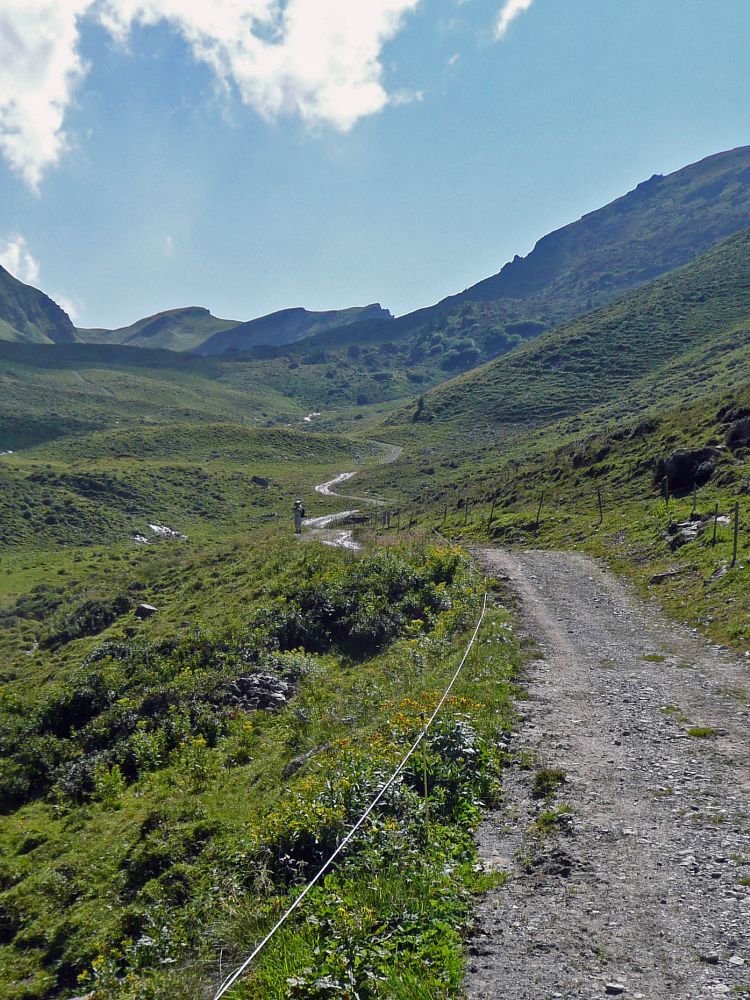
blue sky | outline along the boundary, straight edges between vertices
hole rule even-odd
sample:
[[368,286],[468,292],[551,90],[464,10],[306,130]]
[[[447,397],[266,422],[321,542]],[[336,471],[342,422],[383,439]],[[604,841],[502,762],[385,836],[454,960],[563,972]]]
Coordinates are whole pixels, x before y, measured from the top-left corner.
[[665,173],[719,150],[748,143],[750,16],[747,0],[308,0],[0,0],[0,261],[74,310],[80,326],[118,326],[165,308],[200,303],[222,317],[244,319],[289,306],[332,308],[378,301],[398,314],[433,302],[495,272],[516,253],[526,253],[539,237],[620,195],[654,172]]

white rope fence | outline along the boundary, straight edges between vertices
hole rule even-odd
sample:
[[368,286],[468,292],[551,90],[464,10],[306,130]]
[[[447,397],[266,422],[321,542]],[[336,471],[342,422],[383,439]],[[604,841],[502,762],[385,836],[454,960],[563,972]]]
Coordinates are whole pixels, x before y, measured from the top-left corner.
[[461,672],[478,635],[486,613],[487,603],[486,588],[483,596],[481,612],[472,636],[450,681],[431,715],[424,724],[418,735],[398,765],[357,821],[312,879],[240,966],[226,977],[215,994],[213,1000],[220,1000],[233,987],[263,949],[299,906],[313,888],[330,868],[335,860],[345,849],[393,785],[404,769],[409,760],[416,751],[442,708]]

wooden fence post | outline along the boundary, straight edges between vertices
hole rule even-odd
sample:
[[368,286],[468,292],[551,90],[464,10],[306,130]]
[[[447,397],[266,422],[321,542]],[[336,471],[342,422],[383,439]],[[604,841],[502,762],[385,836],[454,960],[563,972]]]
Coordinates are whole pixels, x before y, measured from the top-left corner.
[[544,493],[540,497],[537,512],[536,518],[535,529],[538,531],[540,524],[540,517],[543,503],[544,499]]
[[492,501],[491,508],[488,521],[488,530],[491,528],[493,520],[496,502],[494,498]]
[[697,485],[694,481],[693,488],[693,500],[691,516],[695,515],[697,507]]
[[739,501],[736,501],[734,509],[734,523],[733,546],[733,555],[730,569],[736,565],[737,558],[739,531],[739,523],[740,519],[739,510]]
[[446,522],[448,513],[448,504],[447,499],[444,503],[443,524]]
[[715,546],[717,541],[717,527],[719,512],[719,504],[720,503],[716,502],[715,507],[713,529],[712,546]]
[[597,486],[597,496],[599,512],[599,524],[600,526],[603,522],[604,517],[603,512],[603,504],[602,499],[601,488]]
[[397,531],[400,532],[401,530],[401,513],[400,508],[396,511],[397,517]]
[[464,525],[465,527],[467,523],[468,513],[468,499],[466,496],[464,499]]

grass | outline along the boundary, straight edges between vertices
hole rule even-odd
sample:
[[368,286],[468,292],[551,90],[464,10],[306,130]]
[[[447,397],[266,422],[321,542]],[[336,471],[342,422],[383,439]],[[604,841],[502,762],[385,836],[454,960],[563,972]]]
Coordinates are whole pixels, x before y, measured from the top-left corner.
[[535,775],[532,787],[532,794],[534,798],[548,800],[555,795],[561,785],[565,783],[566,777],[564,770],[560,768],[540,768]]
[[688,736],[697,739],[708,739],[714,736],[716,732],[713,728],[705,726],[693,726],[686,730]]
[[[187,997],[217,978],[220,952],[226,969],[259,936],[336,841],[409,742],[445,684],[477,613],[479,593],[469,570],[454,551],[439,548],[393,549],[363,558],[274,536],[251,536],[191,551],[165,548],[148,553],[149,566],[123,561],[119,578],[102,568],[112,594],[133,577],[161,610],[155,618],[138,623],[128,610],[98,634],[67,639],[56,652],[17,653],[18,675],[6,678],[1,711],[6,747],[23,731],[5,778],[24,799],[0,820],[3,863],[0,902],[6,943],[0,953],[3,981],[14,1000],[96,989],[96,997]],[[503,610],[493,607],[464,675],[415,770],[409,769],[353,851],[314,894],[288,933],[270,948],[240,996],[310,995],[314,982],[353,983],[375,995],[456,996],[462,976],[462,931],[472,896],[488,884],[477,868],[472,832],[483,804],[493,801],[501,764],[493,736],[511,721],[510,695],[517,654]],[[266,672],[286,677],[295,693],[278,711],[226,710],[218,693],[235,673],[232,650],[246,650],[250,635]],[[97,714],[68,725],[98,691],[111,691]],[[28,771],[38,757],[22,755],[30,745],[48,761],[44,772]],[[429,819],[423,799],[422,760],[428,768]],[[244,673],[258,669],[244,651]],[[355,593],[362,614],[350,608]]]

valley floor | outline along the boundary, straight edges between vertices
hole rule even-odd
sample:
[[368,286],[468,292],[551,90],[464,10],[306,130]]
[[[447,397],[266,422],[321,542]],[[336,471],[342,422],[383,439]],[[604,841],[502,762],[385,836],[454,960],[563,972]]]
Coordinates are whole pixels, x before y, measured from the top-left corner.
[[[750,662],[711,645],[686,628],[667,621],[587,557],[571,553],[531,551],[511,553],[493,548],[480,551],[489,573],[508,583],[520,601],[523,625],[542,653],[527,668],[528,699],[515,750],[520,766],[506,771],[503,808],[484,822],[479,835],[485,866],[514,872],[507,887],[491,892],[480,905],[470,945],[467,991],[470,999],[592,998],[609,994],[660,1000],[750,994],[750,953],[746,936],[750,918],[749,791],[747,749]],[[545,795],[530,784],[539,765],[562,784]]]

